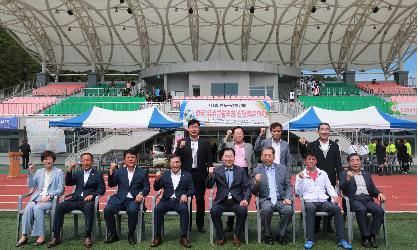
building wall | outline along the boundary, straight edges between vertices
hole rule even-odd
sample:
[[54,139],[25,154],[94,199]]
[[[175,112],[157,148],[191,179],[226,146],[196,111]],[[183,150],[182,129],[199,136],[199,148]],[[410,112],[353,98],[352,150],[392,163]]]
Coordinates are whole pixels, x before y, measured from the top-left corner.
[[277,99],[278,97],[278,75],[276,74],[256,73],[251,73],[250,76],[250,86],[273,86],[274,88],[274,94],[273,99]]
[[238,83],[238,96],[248,96],[249,94],[250,77],[248,72],[189,72],[189,93],[192,93],[192,85],[200,85],[200,96],[211,96],[211,83]]
[[167,78],[167,86],[168,90],[167,93],[169,93],[172,91],[184,91],[185,95],[186,96],[190,95],[191,92],[189,92],[189,78],[187,74],[174,74],[172,75],[168,75]]

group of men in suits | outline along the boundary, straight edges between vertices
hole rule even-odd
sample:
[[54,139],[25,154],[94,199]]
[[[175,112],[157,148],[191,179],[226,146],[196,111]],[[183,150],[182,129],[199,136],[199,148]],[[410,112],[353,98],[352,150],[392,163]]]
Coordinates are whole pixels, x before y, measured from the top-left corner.
[[[163,189],[164,193],[154,212],[154,227],[152,247],[159,246],[162,242],[161,230],[166,212],[175,211],[180,215],[180,244],[186,247],[191,247],[191,240],[187,237],[192,225],[191,207],[187,206],[189,198],[196,197],[196,223],[198,232],[204,233],[205,197],[206,188],[211,189],[216,185],[216,194],[210,214],[216,233],[216,245],[222,245],[226,242],[225,231],[232,230],[233,218],[228,218],[227,230],[223,229],[221,217],[223,212],[234,212],[237,218],[234,231],[233,244],[238,247],[241,243],[240,238],[245,226],[251,194],[258,196],[261,219],[265,243],[272,246],[274,238],[281,244],[287,244],[287,229],[294,212],[292,189],[289,166],[291,162],[290,152],[288,143],[281,139],[282,127],[278,122],[270,125],[271,138],[264,139],[266,129],[261,129],[253,150],[252,145],[244,142],[244,129],[237,126],[229,132],[218,148],[222,151],[222,165],[214,169],[211,148],[207,140],[199,136],[200,122],[193,119],[188,124],[189,136],[180,141],[173,156],[169,158],[170,170],[163,173],[157,172],[153,186],[156,191]],[[351,245],[345,240],[342,219],[338,205],[338,197],[334,189],[341,167],[340,153],[338,145],[329,139],[330,125],[325,123],[318,126],[319,139],[309,144],[302,138],[300,142],[300,150],[305,159],[306,169],[297,175],[295,188],[296,194],[304,198],[307,211],[307,240],[304,245],[305,249],[313,248],[313,243],[316,211],[326,211],[335,216],[338,245],[346,249],[352,249]],[[108,181],[109,187],[119,186],[116,194],[111,196],[104,210],[104,215],[108,232],[105,243],[111,243],[119,240],[114,216],[121,210],[126,211],[128,216],[128,243],[135,244],[134,232],[136,228],[140,206],[150,191],[150,184],[147,170],[136,165],[137,161],[136,151],[128,150],[124,152],[124,167],[118,169],[116,163],[111,163]],[[75,185],[76,189],[69,199],[58,205],[54,221],[54,236],[47,246],[52,247],[61,243],[60,236],[64,214],[76,209],[84,211],[86,220],[86,235],[84,244],[87,248],[92,246],[91,235],[94,212],[94,198],[105,193],[105,188],[102,172],[91,168],[93,158],[91,154],[86,153],[81,156],[82,170],[75,173],[74,168],[69,168],[65,176],[66,185]],[[358,164],[353,160],[353,172],[343,175],[340,187],[349,197],[354,199],[353,206],[356,212],[372,211],[378,214],[370,229],[363,225],[364,219],[359,222],[365,246],[375,246],[375,234],[381,222],[381,211],[370,203],[370,197],[377,196],[382,200],[386,199],[372,184],[368,174],[356,170]],[[271,225],[274,212],[278,212],[280,216],[279,226],[276,234],[272,234]],[[254,150],[260,151],[262,164],[255,164]],[[359,186],[353,186],[353,180],[360,183],[361,193],[357,192]],[[350,157],[350,167],[352,159],[357,159],[354,155]]]

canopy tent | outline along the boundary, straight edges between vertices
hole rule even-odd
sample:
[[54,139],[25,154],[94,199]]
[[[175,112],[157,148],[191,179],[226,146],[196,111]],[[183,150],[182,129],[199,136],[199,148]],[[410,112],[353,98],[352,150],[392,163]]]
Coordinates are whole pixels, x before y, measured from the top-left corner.
[[396,118],[383,112],[374,106],[363,109],[351,111],[336,111],[324,109],[312,106],[296,117],[289,121],[283,124],[283,130],[295,130],[316,129],[321,122],[329,123],[332,129],[409,129],[417,130],[417,123]]
[[160,128],[181,128],[183,123],[175,121],[155,107],[152,107],[135,111],[117,111],[109,110],[97,107],[92,107],[91,109],[76,117],[58,121],[49,121],[49,127],[85,128],[110,129],[133,130],[137,129]]

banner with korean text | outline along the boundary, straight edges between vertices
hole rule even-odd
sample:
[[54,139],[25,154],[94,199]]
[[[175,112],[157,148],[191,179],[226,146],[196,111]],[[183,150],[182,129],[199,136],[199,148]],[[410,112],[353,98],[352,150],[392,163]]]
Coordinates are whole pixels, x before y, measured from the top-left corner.
[[270,123],[270,105],[268,101],[259,100],[257,101],[229,100],[185,100],[180,105],[180,119],[186,129],[189,120],[196,119],[200,121],[202,127],[231,127],[235,126],[250,127],[267,127]]

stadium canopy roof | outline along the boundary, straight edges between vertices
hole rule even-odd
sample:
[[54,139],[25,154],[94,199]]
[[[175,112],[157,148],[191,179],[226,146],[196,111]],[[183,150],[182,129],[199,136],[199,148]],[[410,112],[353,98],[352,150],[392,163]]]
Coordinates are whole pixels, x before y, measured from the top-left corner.
[[44,59],[50,71],[61,70],[85,71],[95,67],[103,71],[111,69],[122,71],[134,71],[153,65],[182,62],[220,60],[254,61],[288,65],[309,70],[334,69],[338,72],[346,70],[366,70],[374,68],[382,69],[388,75],[398,69],[398,58],[404,61],[416,51],[416,23],[417,13],[416,0],[217,0],[16,0],[0,0],[0,25],[16,35],[15,39],[40,62]]

